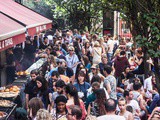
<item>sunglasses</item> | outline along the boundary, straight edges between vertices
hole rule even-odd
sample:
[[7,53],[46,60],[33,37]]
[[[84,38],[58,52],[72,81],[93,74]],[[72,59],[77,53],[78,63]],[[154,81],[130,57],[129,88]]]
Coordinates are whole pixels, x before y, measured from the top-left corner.
[[72,51],[74,50],[70,50],[68,51]]

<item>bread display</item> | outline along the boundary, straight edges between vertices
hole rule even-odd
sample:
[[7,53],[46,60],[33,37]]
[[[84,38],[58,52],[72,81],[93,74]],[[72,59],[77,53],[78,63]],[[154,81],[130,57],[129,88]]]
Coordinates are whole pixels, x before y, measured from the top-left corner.
[[18,95],[20,91],[20,88],[17,86],[12,86],[7,88],[6,88],[2,90],[0,90],[0,97],[4,97],[2,98],[8,97],[6,98],[10,97],[14,97]]
[[0,100],[0,107],[11,107],[15,104],[14,103],[8,100]]

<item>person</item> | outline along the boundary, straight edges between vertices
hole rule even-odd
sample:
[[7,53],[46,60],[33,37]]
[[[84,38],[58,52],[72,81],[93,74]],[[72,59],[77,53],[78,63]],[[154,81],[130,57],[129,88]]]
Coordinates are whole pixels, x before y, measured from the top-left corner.
[[79,60],[77,56],[74,52],[74,47],[73,46],[69,46],[68,51],[69,49],[69,53],[70,54],[66,55],[66,59],[67,65],[68,67],[72,68],[72,69],[74,73],[75,74],[77,66],[79,62]]
[[61,95],[57,97],[56,97],[55,101],[56,105],[56,109],[55,107],[51,112],[52,116],[53,116],[53,120],[63,120],[61,119],[66,120],[67,120],[67,116],[68,112],[66,107],[67,99],[65,96]]
[[112,98],[116,100],[117,100],[116,89],[117,85],[116,84],[116,80],[114,76],[112,74],[111,76],[112,68],[110,66],[106,65],[105,64],[103,72],[106,77],[104,80],[104,84],[111,99]]
[[26,105],[27,110],[28,108],[28,104],[29,100],[31,100],[34,96],[35,98],[37,94],[36,93],[36,86],[37,88],[36,78],[38,75],[38,71],[36,70],[32,70],[30,73],[30,77],[32,78],[30,78],[25,86],[24,91],[25,95],[25,99],[26,103],[25,101]]
[[58,80],[55,84],[56,90],[57,91],[53,92],[52,97],[52,107],[55,107],[54,103],[57,97],[61,95],[65,96],[65,88],[66,84],[65,83],[63,80]]
[[148,74],[148,76],[144,81],[144,85],[145,97],[149,99],[152,99],[153,88],[152,83],[152,78],[154,75],[152,71],[151,70]]
[[15,60],[13,52],[13,51],[11,48],[7,50],[6,61],[6,72],[7,80],[7,84],[9,84],[13,83],[13,82],[15,79],[15,75],[16,69],[15,64]]
[[126,100],[127,106],[131,106],[133,110],[133,114],[134,118],[138,118],[136,119],[140,120],[140,115],[141,117],[140,113],[140,109],[141,110],[139,105],[137,101],[133,99],[133,91],[129,91],[125,90],[124,92],[124,96]]
[[90,103],[96,100],[96,96],[95,91],[99,89],[100,87],[100,83],[98,82],[94,82],[91,84],[92,88],[92,92],[89,96],[88,94],[85,104],[86,110],[88,110],[88,105],[89,107]]
[[110,98],[106,100],[105,105],[106,115],[99,116],[97,119],[100,120],[126,120],[123,116],[119,116],[115,114],[116,108],[117,105],[115,100],[111,98]]
[[44,105],[45,109],[50,110],[52,97],[52,93],[50,89],[48,87],[48,83],[47,82],[43,77],[39,76],[37,78],[36,76],[37,90],[37,97],[39,97],[42,101]]
[[100,73],[103,74],[104,65],[107,65],[112,66],[112,63],[107,61],[109,60],[108,59],[106,55],[104,53],[102,56],[102,61],[103,62],[99,63]]
[[63,80],[66,84],[69,83],[70,83],[70,81],[69,77],[65,75],[65,68],[60,66],[59,68],[58,66],[58,72],[61,80]]
[[77,83],[74,84],[74,85],[76,88],[78,92],[78,96],[84,101],[86,100],[87,95],[87,91],[90,87],[90,84],[86,82],[85,81],[86,77],[85,79],[85,73],[82,71],[81,70],[78,74],[78,78]]
[[51,76],[48,81],[48,85],[49,89],[53,92],[56,90],[55,85],[56,82],[60,79],[59,74],[57,71],[53,71],[51,75]]
[[48,37],[44,37],[43,40],[44,41],[40,43],[39,49],[42,49],[43,50],[47,48],[48,46]]
[[93,64],[91,67],[91,72],[89,74],[89,80],[91,81],[93,77],[93,76],[97,75],[101,78],[101,82],[104,81],[104,76],[100,73],[99,69],[99,65],[97,64]]
[[81,120],[82,116],[82,110],[79,106],[75,105],[71,107],[70,106],[70,110],[68,114],[68,115],[67,119],[68,117],[68,120]]
[[144,74],[144,63],[143,52],[141,50],[137,50],[135,54],[134,59],[135,63],[139,66],[132,71],[134,74]]
[[14,119],[17,120],[28,120],[27,113],[27,111],[23,108],[16,108],[14,115]]
[[47,110],[43,109],[39,109],[36,116],[35,120],[53,120],[52,116],[51,115]]
[[160,107],[156,107],[152,112],[148,119],[149,120],[159,120],[160,118]]
[[99,64],[101,62],[102,48],[101,49],[100,45],[98,41],[95,41],[94,46],[92,51],[93,61],[92,59],[93,64]]
[[83,55],[81,60],[86,69],[87,69],[88,73],[92,70],[89,69],[91,68],[91,64],[88,57],[85,55]]
[[44,107],[44,105],[40,98],[35,97],[33,98],[29,101],[28,108],[28,113],[30,120],[34,120],[36,116],[37,112],[39,109],[43,109]]
[[126,56],[126,52],[125,51],[121,51],[120,54],[120,56],[117,56],[114,61],[115,77],[117,78],[121,76],[119,75],[123,74],[121,73],[124,72],[126,66],[129,66],[129,64],[128,60]]
[[120,110],[120,113],[119,111],[118,115],[123,116],[127,119],[125,120],[133,120],[134,119],[132,113],[131,113],[126,110],[126,100],[124,98],[120,98],[118,101],[118,106]]
[[90,114],[98,117],[99,116],[107,114],[106,113],[104,104],[107,99],[105,92],[103,88],[102,88],[95,90],[95,94],[96,98],[94,101],[95,102],[92,102],[88,108],[88,114]]
[[150,106],[149,107],[149,113],[152,113],[153,109],[157,106],[160,106],[160,96],[158,92],[157,94],[154,95],[156,96],[154,96]]
[[70,110],[70,106],[78,105],[82,110],[82,118],[80,119],[85,120],[87,114],[84,103],[80,98],[79,100],[78,93],[78,92],[76,88],[74,88],[76,87],[71,84],[67,84],[69,85],[66,85],[66,90],[65,90],[68,100],[66,105],[67,107],[68,112]]

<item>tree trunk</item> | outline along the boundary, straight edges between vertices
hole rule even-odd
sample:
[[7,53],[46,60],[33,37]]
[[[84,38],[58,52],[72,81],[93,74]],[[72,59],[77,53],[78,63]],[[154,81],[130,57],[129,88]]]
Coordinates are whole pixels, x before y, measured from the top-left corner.
[[160,67],[158,63],[158,58],[153,58],[154,67],[155,71],[156,82],[158,89],[159,95],[160,93],[160,77],[159,70],[160,72]]
[[147,51],[147,49],[142,50],[144,51],[144,61],[143,59],[144,63],[144,74],[146,79],[148,75],[149,70],[150,72],[149,67],[149,63],[146,62],[149,58]]

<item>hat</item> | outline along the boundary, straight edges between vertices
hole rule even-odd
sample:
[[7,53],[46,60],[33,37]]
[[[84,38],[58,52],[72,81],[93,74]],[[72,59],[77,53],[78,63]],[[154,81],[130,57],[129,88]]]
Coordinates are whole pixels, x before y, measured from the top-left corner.
[[91,68],[98,69],[99,68],[98,64],[93,64],[91,67]]

